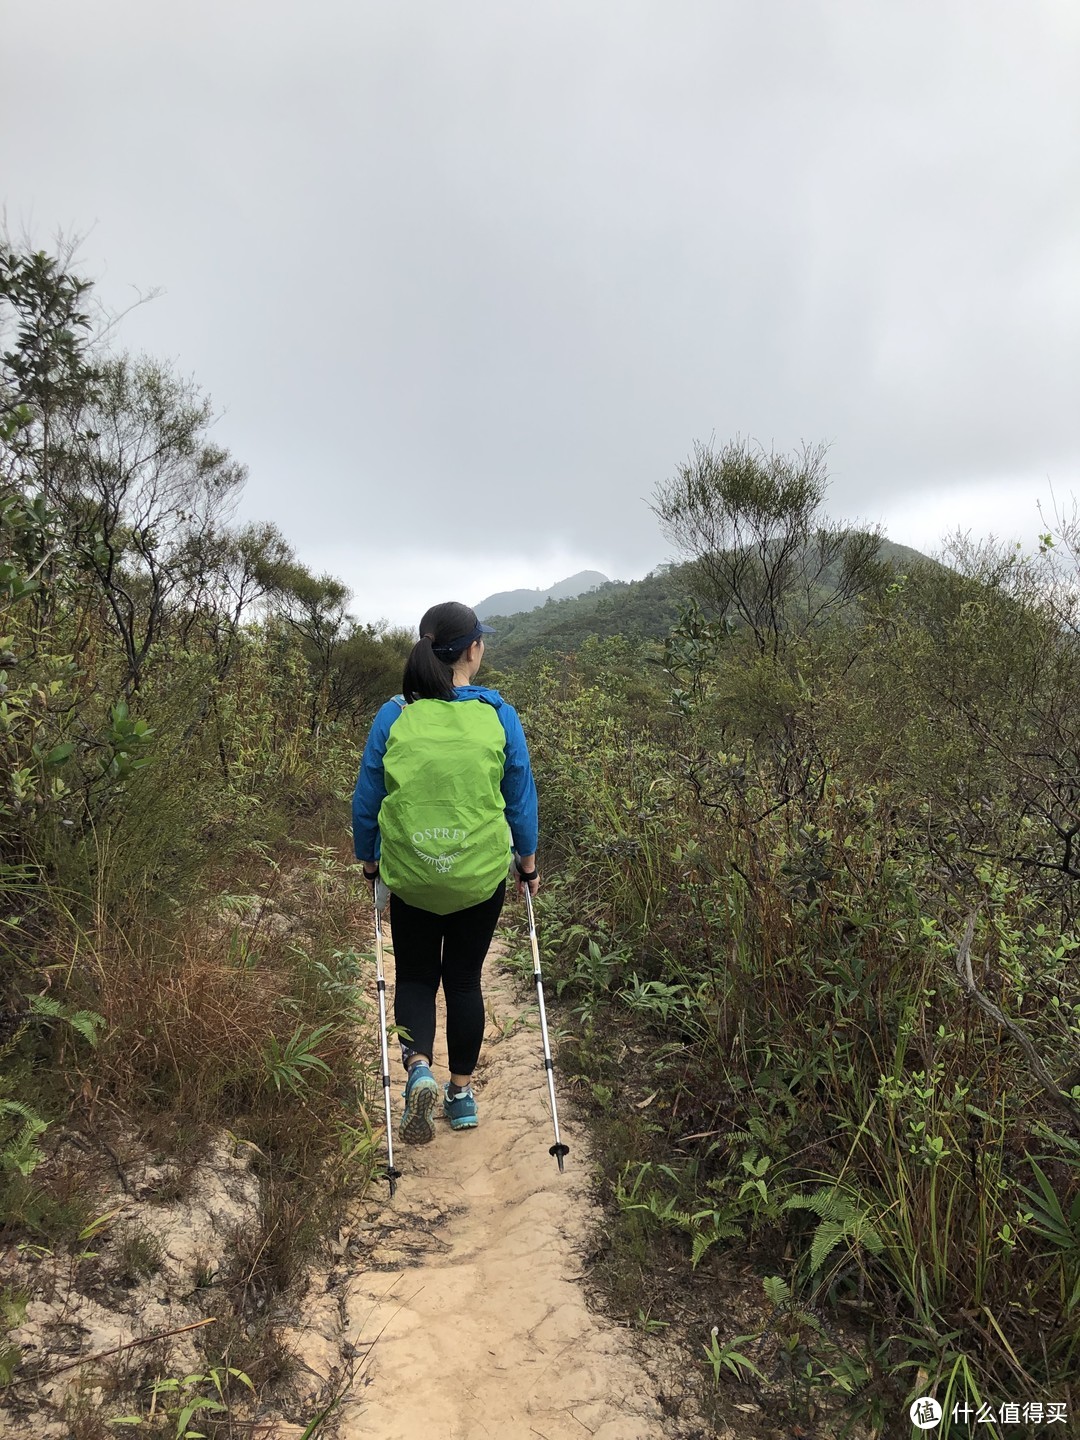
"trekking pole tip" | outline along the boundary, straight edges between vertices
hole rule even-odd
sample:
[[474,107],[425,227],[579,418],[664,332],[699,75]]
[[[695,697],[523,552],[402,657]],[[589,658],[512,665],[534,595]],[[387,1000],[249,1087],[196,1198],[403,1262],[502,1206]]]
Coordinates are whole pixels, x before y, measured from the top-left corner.
[[564,1143],[560,1142],[552,1145],[549,1150],[549,1154],[556,1157],[560,1172],[564,1172],[564,1157],[569,1154],[569,1147]]

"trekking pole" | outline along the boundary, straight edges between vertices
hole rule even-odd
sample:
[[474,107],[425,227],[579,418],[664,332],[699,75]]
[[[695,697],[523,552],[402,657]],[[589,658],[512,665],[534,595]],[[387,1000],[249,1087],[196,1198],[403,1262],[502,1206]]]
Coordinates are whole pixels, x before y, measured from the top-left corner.
[[569,1147],[560,1140],[553,1072],[553,1062],[550,1049],[538,945],[531,894],[527,882],[524,888],[534,969],[534,979],[536,986],[545,1066],[555,1137],[555,1141],[548,1152],[557,1159],[560,1172],[564,1171],[564,1158],[569,1152]]
[[388,1181],[391,1200],[395,1197],[396,1183],[402,1173],[394,1167],[392,1133],[393,1135],[390,1094],[390,1084],[385,991],[385,979],[383,967],[383,945],[381,919],[381,909],[385,904],[389,894],[377,879],[374,889],[374,905],[376,948],[376,970],[380,1028],[382,1075],[386,1124],[387,1162],[383,1177]]

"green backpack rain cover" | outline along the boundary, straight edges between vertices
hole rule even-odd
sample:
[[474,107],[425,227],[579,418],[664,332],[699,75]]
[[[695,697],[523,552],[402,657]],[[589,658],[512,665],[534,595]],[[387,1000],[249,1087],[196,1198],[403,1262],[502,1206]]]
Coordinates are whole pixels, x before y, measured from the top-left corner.
[[383,765],[387,793],[377,816],[381,838],[380,871],[389,889],[407,903],[441,916],[488,900],[507,874],[510,860],[510,835],[501,788],[505,756],[505,732],[496,710],[485,701],[422,699],[406,705],[389,730]]

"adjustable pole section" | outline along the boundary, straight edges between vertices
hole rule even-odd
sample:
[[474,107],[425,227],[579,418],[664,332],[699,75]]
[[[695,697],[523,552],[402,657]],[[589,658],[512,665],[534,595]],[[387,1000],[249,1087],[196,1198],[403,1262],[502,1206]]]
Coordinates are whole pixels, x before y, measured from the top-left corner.
[[569,1147],[561,1141],[559,1129],[553,1073],[553,1062],[550,1050],[539,953],[531,893],[526,883],[524,888],[536,986],[546,1074],[554,1129],[555,1142],[549,1149],[549,1153],[557,1159],[560,1172],[564,1171],[564,1158],[569,1152]]
[[393,1133],[390,1094],[390,1081],[386,1017],[385,980],[383,966],[383,945],[380,907],[376,896],[374,907],[375,919],[377,988],[379,1009],[383,1089],[386,1125],[387,1161],[384,1177],[389,1183],[390,1197],[394,1198],[397,1179],[401,1178],[401,1172],[394,1167],[392,1137]]

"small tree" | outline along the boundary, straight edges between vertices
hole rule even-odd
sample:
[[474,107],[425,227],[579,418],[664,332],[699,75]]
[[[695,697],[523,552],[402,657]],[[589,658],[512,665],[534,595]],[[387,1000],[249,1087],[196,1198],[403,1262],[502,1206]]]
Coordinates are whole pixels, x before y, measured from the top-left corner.
[[58,472],[56,492],[74,548],[99,588],[125,654],[125,692],[137,690],[147,655],[173,613],[189,605],[200,584],[201,540],[217,533],[234,506],[246,476],[245,468],[205,437],[213,418],[210,403],[194,386],[154,361],[122,357],[108,361],[102,370],[99,389],[86,413],[93,428],[72,436],[62,480]]
[[342,642],[352,632],[353,623],[346,609],[351,597],[347,587],[328,573],[317,577],[299,562],[292,562],[279,568],[276,606],[279,614],[300,638],[312,675],[310,726],[312,734],[318,733],[321,717],[325,715],[330,686],[330,678],[335,656]]
[[18,253],[0,244],[0,423],[18,415],[21,423],[10,430],[8,438],[17,468],[9,478],[43,491],[47,503],[51,503],[58,413],[64,411],[68,430],[72,417],[94,392],[99,373],[90,360],[90,320],[87,307],[92,283],[66,272],[61,261],[42,252]]
[[789,635],[805,633],[840,611],[887,572],[877,560],[881,537],[876,533],[850,529],[819,518],[827,487],[824,446],[804,447],[790,458],[737,438],[718,450],[695,441],[693,458],[681,465],[672,479],[657,486],[654,510],[668,536],[692,559],[702,596],[724,616],[732,615],[748,629],[761,653],[777,656]]
[[224,680],[235,658],[237,638],[245,621],[250,618],[261,600],[280,591],[283,577],[295,563],[294,551],[276,526],[269,523],[250,522],[237,532],[222,528],[191,537],[187,555],[190,591],[184,611],[176,618],[175,628],[182,644],[187,644],[196,633],[204,638],[214,656],[214,672],[219,680]]
[[335,648],[329,673],[326,712],[329,720],[366,719],[391,693],[400,688],[403,668],[414,643],[410,630],[389,628],[382,622],[362,624],[354,622],[350,631]]

